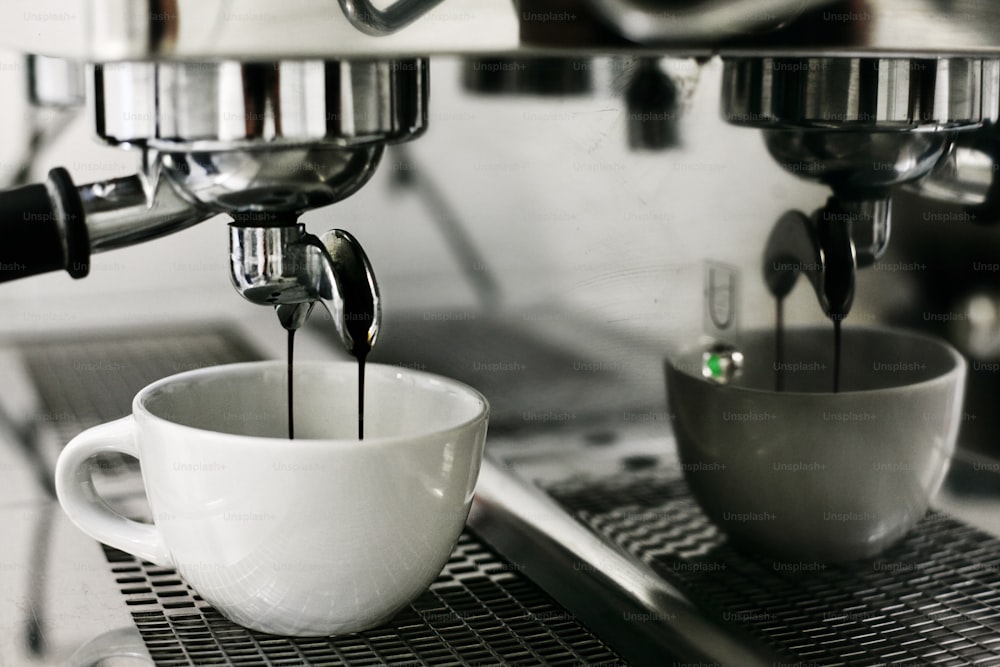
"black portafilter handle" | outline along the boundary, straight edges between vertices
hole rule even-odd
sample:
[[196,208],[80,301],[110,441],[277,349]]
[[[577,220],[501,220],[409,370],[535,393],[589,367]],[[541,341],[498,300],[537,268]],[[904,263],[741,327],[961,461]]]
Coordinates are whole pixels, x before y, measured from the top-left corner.
[[82,200],[68,172],[61,167],[50,171],[46,182],[0,191],[0,282],[58,270],[65,270],[74,278],[83,278],[90,272],[90,244]]

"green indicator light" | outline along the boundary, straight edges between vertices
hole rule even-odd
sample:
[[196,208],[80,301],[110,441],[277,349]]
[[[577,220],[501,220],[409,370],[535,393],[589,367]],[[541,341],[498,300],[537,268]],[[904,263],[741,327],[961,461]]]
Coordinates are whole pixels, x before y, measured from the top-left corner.
[[713,377],[721,377],[723,373],[721,359],[718,355],[712,354],[707,358],[706,364]]
[[702,358],[701,376],[707,380],[723,384],[728,384],[740,375],[743,363],[743,354],[732,346],[721,344],[715,344],[702,353]]

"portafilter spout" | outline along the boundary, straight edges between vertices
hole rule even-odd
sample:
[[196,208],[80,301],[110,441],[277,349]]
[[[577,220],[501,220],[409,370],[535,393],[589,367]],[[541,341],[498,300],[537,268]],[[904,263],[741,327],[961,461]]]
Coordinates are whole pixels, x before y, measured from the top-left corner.
[[282,326],[289,330],[296,330],[304,324],[317,301],[323,303],[331,314],[339,337],[346,351],[356,356],[365,355],[375,344],[381,324],[381,303],[377,281],[367,256],[358,241],[346,231],[335,229],[318,236],[308,233],[302,223],[262,225],[255,215],[235,216],[230,228],[231,277],[235,288],[243,297],[255,304],[274,306]]
[[843,319],[850,312],[855,290],[855,276],[858,265],[858,253],[851,234],[851,221],[848,216],[836,214],[836,203],[832,199],[829,204],[809,217],[798,211],[792,210],[782,215],[772,230],[765,247],[763,263],[763,277],[770,292],[778,300],[785,298],[792,290],[800,273],[808,279],[825,314],[833,320]]
[[825,313],[836,321],[847,315],[853,302],[856,269],[873,264],[885,251],[889,236],[892,189],[917,182],[931,174],[951,153],[958,133],[973,130],[997,117],[1000,64],[988,58],[827,57],[743,57],[728,59],[724,66],[722,104],[723,116],[730,124],[761,129],[769,155],[787,172],[828,185],[834,195],[812,217],[797,211],[786,212],[773,227],[764,252],[763,271],[767,288],[780,301],[790,292],[801,273],[810,280]]
[[798,211],[789,211],[782,215],[772,230],[765,248],[763,270],[765,282],[773,296],[780,300],[790,292],[799,274],[805,275],[812,284],[822,309],[830,319],[842,319],[848,315],[853,300],[856,270],[873,265],[886,251],[891,229],[891,189],[897,185],[924,178],[951,149],[954,132],[902,132],[847,130],[796,130],[780,129],[764,131],[765,143],[772,157],[789,172],[824,183],[833,190],[833,196],[810,216]]

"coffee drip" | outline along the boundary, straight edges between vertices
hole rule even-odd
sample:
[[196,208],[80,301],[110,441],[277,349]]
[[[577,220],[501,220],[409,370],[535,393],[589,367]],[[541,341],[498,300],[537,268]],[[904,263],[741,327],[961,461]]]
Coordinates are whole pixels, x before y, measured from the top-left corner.
[[[364,438],[365,363],[378,335],[381,318],[381,305],[377,283],[369,261],[360,245],[348,232],[333,229],[318,237],[306,233],[304,226],[256,229],[232,225],[233,236],[240,251],[234,261],[234,281],[243,287],[243,295],[257,303],[272,304],[281,325],[287,332],[287,392],[288,438],[294,440],[294,334],[307,321],[317,301],[323,303],[331,314],[341,345],[358,361],[358,438]],[[271,246],[280,247],[283,262],[261,262],[259,254]],[[272,271],[262,276],[260,266],[273,267]]]
[[[287,417],[288,439],[295,440],[294,413],[294,347],[295,329],[288,329],[287,334]],[[364,440],[364,423],[365,371],[367,355],[370,351],[370,346],[356,344],[351,351],[358,363],[358,440]]]
[[834,332],[834,352],[833,363],[834,367],[833,372],[833,392],[837,394],[840,390],[841,345],[842,321],[842,317],[833,318]]
[[294,340],[296,329],[289,329],[287,332],[287,414],[288,436],[288,440],[294,440],[294,381],[293,377],[294,373]]
[[775,377],[775,391],[780,392],[784,390],[784,299],[780,297],[775,299],[775,346],[774,355],[775,361],[774,365]]
[[365,389],[365,372],[367,356],[372,348],[368,339],[368,332],[374,318],[373,309],[369,309],[361,312],[348,314],[348,329],[354,341],[351,353],[356,359],[358,364],[358,440],[364,440]]
[[[763,269],[765,283],[775,300],[774,371],[774,388],[778,393],[785,390],[785,355],[784,300],[794,287],[800,274],[805,276],[813,287],[821,307],[833,324],[833,353],[832,392],[840,392],[841,342],[842,322],[850,311],[854,296],[855,276],[858,265],[858,251],[853,238],[868,226],[874,229],[879,221],[888,221],[885,217],[875,220],[874,216],[852,215],[836,198],[832,198],[811,217],[797,211],[789,211],[781,216],[772,231],[765,247]],[[873,261],[878,252],[871,250],[861,254],[869,261]]]
[[[775,376],[775,392],[784,392],[784,371],[785,367],[784,356],[784,298],[775,298],[775,305],[775,362],[774,366]],[[839,393],[840,387],[842,340],[842,324],[844,316],[839,315],[831,317],[834,335],[833,346],[833,372],[832,389],[833,393]]]

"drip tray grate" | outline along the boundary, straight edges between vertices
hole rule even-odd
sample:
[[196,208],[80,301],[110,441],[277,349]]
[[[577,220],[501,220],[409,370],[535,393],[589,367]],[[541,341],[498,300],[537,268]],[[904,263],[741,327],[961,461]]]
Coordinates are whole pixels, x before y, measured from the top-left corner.
[[576,479],[547,487],[547,493],[590,529],[648,565],[681,590],[697,606],[725,626],[755,636],[790,664],[831,665],[911,664],[916,665],[1000,665],[1000,540],[943,515],[931,511],[905,539],[875,560],[834,565],[777,561],[736,551],[697,506],[683,481],[664,473],[618,475],[607,479]]
[[195,329],[161,329],[143,331],[105,332],[21,343],[18,348],[42,404],[45,419],[65,442],[86,428],[130,414],[132,397],[141,389],[156,380],[188,370],[224,364],[260,360],[262,356],[242,337],[224,324]]
[[155,663],[164,667],[188,665],[503,665],[622,665],[617,656],[571,615],[467,532],[462,536],[452,556],[437,580],[413,603],[385,626],[363,632],[330,638],[295,638],[270,635],[243,628],[224,618],[181,581],[174,570],[139,561],[120,551],[105,546],[106,554],[138,628]]

